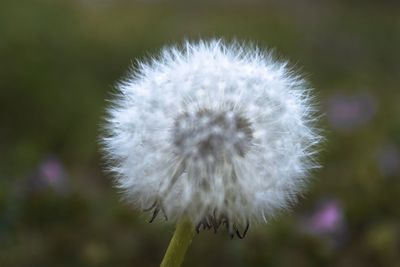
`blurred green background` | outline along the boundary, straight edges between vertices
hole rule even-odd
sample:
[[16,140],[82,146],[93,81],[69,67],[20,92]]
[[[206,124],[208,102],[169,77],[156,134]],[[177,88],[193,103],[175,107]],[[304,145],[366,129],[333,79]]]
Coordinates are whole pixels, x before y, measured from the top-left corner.
[[266,225],[253,226],[245,240],[230,239],[224,230],[218,233],[204,232],[196,236],[183,266],[400,266],[400,1],[293,1],[193,1],[63,0],[1,0],[0,7],[0,267],[41,266],[158,266],[175,226],[160,220],[148,225],[149,214],[138,212],[120,201],[116,190],[112,188],[111,177],[104,174],[98,143],[99,127],[114,85],[134,62],[156,52],[163,46],[189,39],[218,37],[256,42],[261,48],[275,48],[278,56],[287,59],[304,73],[316,90],[323,115],[321,123],[326,139],[319,161],[323,167],[315,172],[309,191],[292,213],[285,213]]

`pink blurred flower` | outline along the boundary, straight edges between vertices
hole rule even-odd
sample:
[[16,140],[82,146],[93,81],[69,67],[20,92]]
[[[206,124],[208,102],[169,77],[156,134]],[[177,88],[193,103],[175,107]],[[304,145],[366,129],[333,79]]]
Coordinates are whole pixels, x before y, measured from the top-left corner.
[[325,202],[313,213],[308,222],[308,226],[311,231],[315,233],[332,233],[336,231],[342,227],[343,221],[343,214],[342,210],[336,200],[330,200]]
[[37,195],[48,191],[52,191],[58,194],[65,194],[68,190],[68,177],[62,162],[55,156],[51,156],[43,159],[30,174],[26,178],[23,193],[33,197]]
[[343,131],[351,131],[367,123],[372,119],[376,112],[377,107],[375,98],[367,93],[363,93],[361,94],[347,95],[343,94],[339,94],[332,97],[328,100],[327,114],[330,125],[336,130]]
[[50,183],[56,183],[63,174],[63,168],[61,162],[54,158],[49,158],[51,159],[48,159],[43,162],[42,163],[40,167],[40,173],[41,173],[43,178],[44,178]]
[[311,219],[311,226],[315,232],[333,232],[341,225],[342,221],[342,211],[336,201],[329,201],[317,210]]
[[43,160],[38,167],[38,171],[36,175],[36,187],[51,187],[55,189],[60,189],[65,186],[66,178],[66,173],[63,165],[61,161],[56,157],[52,156]]

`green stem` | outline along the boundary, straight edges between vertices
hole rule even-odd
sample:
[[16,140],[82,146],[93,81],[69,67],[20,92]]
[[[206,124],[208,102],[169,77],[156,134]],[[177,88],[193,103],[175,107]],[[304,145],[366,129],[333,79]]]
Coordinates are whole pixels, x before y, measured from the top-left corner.
[[177,224],[176,229],[167,249],[167,250],[163,259],[160,266],[163,267],[179,267],[182,263],[187,249],[191,242],[194,235],[194,228],[190,221],[186,219],[181,219]]

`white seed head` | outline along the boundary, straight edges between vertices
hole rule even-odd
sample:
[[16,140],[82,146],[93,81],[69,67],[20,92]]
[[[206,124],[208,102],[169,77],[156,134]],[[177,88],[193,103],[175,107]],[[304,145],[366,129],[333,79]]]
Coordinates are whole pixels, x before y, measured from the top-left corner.
[[265,220],[274,215],[276,211],[290,206],[303,189],[310,169],[315,167],[311,159],[320,138],[313,126],[315,110],[311,104],[310,90],[302,79],[291,71],[285,63],[274,61],[269,53],[265,53],[256,48],[237,45],[227,45],[220,41],[186,43],[181,47],[165,48],[159,57],[147,63],[141,63],[128,79],[118,86],[119,94],[109,109],[106,127],[107,134],[103,139],[104,147],[116,177],[116,183],[123,191],[126,198],[142,209],[154,209],[155,216],[160,209],[168,219],[175,220],[185,215],[196,225],[218,228],[219,224],[225,223],[230,232],[253,221]]

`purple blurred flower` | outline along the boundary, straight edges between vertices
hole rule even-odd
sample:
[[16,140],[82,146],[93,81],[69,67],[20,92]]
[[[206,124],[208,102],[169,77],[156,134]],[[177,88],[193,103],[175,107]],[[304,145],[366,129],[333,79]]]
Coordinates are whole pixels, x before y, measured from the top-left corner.
[[33,175],[28,178],[28,184],[29,190],[33,191],[33,192],[42,190],[49,187],[58,191],[61,191],[65,189],[66,179],[66,173],[63,165],[61,161],[56,157],[52,156],[45,159],[38,165],[37,169]]
[[322,233],[329,232],[334,232],[342,223],[342,211],[337,202],[332,200],[323,204],[314,214],[311,219],[311,226],[313,231]]
[[400,152],[397,146],[393,144],[388,144],[381,146],[378,150],[377,156],[377,160],[378,166],[382,175],[386,176],[390,176],[395,174],[399,172],[400,168]]
[[52,186],[56,186],[62,183],[65,173],[62,163],[56,158],[52,157],[45,160],[40,164],[39,168],[39,172],[42,179],[48,184]]
[[343,214],[342,210],[337,201],[333,200],[330,200],[325,202],[313,213],[309,219],[308,224],[309,230],[314,233],[322,233],[320,234],[329,233],[335,233],[338,229],[342,227],[343,221]]
[[366,93],[349,95],[339,94],[331,97],[328,102],[328,108],[327,112],[328,118],[330,124],[335,130],[344,131],[350,131],[354,130],[358,127],[366,124],[372,119],[376,112],[377,107],[376,104],[376,99],[372,96]]

